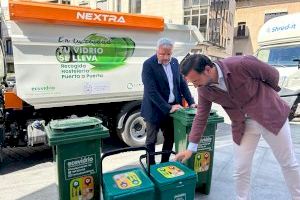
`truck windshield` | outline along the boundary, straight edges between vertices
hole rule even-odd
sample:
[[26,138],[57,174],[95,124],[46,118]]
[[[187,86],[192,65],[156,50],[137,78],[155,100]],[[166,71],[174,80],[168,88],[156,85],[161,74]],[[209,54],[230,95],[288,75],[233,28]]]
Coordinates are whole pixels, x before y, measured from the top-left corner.
[[299,63],[292,60],[299,59],[300,59],[300,45],[295,45],[291,46],[282,46],[272,47],[260,49],[257,53],[257,57],[261,60],[275,66],[294,67],[298,65],[298,64]]

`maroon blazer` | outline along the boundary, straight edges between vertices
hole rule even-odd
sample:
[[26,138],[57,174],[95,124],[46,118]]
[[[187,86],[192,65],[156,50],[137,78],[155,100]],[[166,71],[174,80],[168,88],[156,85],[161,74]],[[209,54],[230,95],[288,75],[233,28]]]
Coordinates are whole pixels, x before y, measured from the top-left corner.
[[276,69],[252,56],[234,56],[216,62],[222,70],[227,90],[227,93],[216,87],[210,86],[203,86],[198,88],[198,104],[197,113],[194,119],[191,131],[189,135],[189,141],[197,144],[200,140],[206,127],[207,120],[211,109],[212,102],[214,102],[221,105],[229,116],[232,122],[232,127],[233,141],[239,145],[245,130],[245,114],[262,125],[268,130],[276,135],[277,135],[285,122],[290,112],[289,106],[281,99],[277,93],[281,89],[278,85],[279,77],[279,73]]

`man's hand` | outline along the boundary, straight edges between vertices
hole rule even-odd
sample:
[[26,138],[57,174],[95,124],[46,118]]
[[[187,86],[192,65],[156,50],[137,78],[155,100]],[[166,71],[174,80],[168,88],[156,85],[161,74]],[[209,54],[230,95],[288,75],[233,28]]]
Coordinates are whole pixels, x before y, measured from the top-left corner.
[[176,105],[172,105],[172,107],[170,111],[170,113],[172,113],[176,111],[181,108],[183,107],[179,104],[174,104]]
[[174,159],[176,161],[184,162],[190,158],[192,156],[193,152],[189,150],[184,150],[186,151],[183,151],[177,154]]
[[193,108],[197,108],[197,104],[193,103],[195,104],[193,104],[188,107]]

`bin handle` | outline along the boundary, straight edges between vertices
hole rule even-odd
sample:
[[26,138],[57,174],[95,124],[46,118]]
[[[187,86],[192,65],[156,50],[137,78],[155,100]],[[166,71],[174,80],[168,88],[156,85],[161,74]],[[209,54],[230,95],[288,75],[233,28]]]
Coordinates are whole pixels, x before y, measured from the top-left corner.
[[144,146],[140,147],[128,147],[120,149],[112,150],[102,154],[101,158],[100,159],[100,183],[103,188],[103,169],[102,165],[103,167],[103,161],[105,157],[106,159],[106,157],[121,153],[134,151],[138,151],[145,150],[146,152],[145,156],[147,159],[148,160],[147,156],[148,154],[147,148]]
[[167,151],[163,151],[155,152],[147,152],[147,154],[141,155],[139,160],[140,164],[143,169],[147,174],[150,178],[150,163],[148,162],[146,162],[147,164],[147,171],[146,168],[142,161],[145,158],[147,158],[147,160],[145,161],[149,160],[149,156],[148,159],[147,156],[154,155],[154,156],[156,155],[160,155],[170,153],[176,155],[176,152],[171,150]]

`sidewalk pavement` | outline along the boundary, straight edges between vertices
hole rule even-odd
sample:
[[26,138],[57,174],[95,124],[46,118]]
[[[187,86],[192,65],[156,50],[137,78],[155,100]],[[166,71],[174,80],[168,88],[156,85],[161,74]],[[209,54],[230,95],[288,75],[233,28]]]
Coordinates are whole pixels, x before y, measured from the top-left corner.
[[[254,157],[252,170],[251,183],[251,199],[256,200],[286,200],[291,199],[289,192],[284,180],[280,167],[272,153],[272,151],[266,142],[262,138],[259,143]],[[232,176],[233,174],[233,151],[231,139],[231,135],[221,136],[219,135],[216,139],[216,145],[214,159],[212,185],[210,195],[206,196],[206,195],[197,194],[197,199],[206,200],[223,200],[234,199],[234,181]],[[300,124],[291,124],[292,136],[297,159],[300,163]],[[224,124],[220,125],[224,127]]]
[[[30,156],[30,149],[26,150],[29,156],[19,161],[9,162],[0,168],[0,200],[53,200],[58,199],[57,189],[55,183],[55,171],[51,156],[51,150],[46,147],[35,154],[41,157],[37,159]],[[283,178],[280,168],[267,144],[262,139],[254,156],[252,178],[252,200],[286,200],[291,199]],[[210,195],[204,195],[196,192],[196,199],[207,200],[225,200],[234,199],[234,185],[232,176],[233,172],[233,157],[232,142],[229,124],[221,123],[218,127],[216,134],[216,139],[214,161],[212,183]],[[115,165],[122,162],[122,165],[136,165],[140,153],[126,154],[116,155],[108,159],[105,163],[104,171],[117,169],[122,166]],[[293,141],[298,161],[300,162],[300,124],[291,124]],[[106,142],[104,151],[110,149],[111,141]],[[162,145],[158,145],[157,148],[160,149]]]

